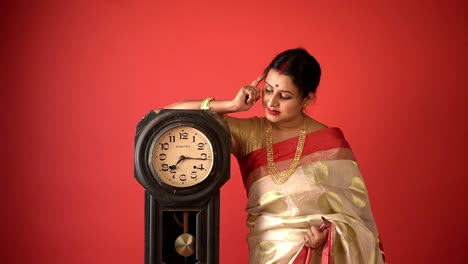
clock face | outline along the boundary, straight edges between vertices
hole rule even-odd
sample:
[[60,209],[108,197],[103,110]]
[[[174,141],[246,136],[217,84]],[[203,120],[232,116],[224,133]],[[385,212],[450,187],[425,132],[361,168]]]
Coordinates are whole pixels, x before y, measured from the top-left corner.
[[192,127],[182,126],[178,126],[167,131],[157,138],[152,147],[151,163],[156,177],[160,179],[165,184],[176,187],[189,187],[200,183],[207,178],[210,173],[213,166],[213,148],[211,143],[205,135],[199,130]]

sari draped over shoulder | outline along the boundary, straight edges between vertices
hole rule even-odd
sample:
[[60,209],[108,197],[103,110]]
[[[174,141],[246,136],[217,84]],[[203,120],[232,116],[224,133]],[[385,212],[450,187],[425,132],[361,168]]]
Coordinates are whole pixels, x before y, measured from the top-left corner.
[[[238,123],[229,120],[232,135],[238,140],[250,140],[250,144],[240,146],[233,152],[237,157],[248,198],[246,210],[247,214],[247,225],[250,230],[247,238],[249,249],[249,264],[282,263],[384,263],[384,255],[380,244],[378,232],[373,218],[365,185],[355,158],[340,128],[328,128],[307,134],[302,156],[296,170],[286,182],[280,185],[273,182],[267,168],[266,150],[262,144],[264,119],[254,118]],[[291,138],[273,145],[275,165],[280,172],[288,169],[295,154],[298,138]],[[319,226],[323,223],[322,216],[331,222],[328,239],[324,247],[313,250],[304,246],[304,235],[311,225]]]

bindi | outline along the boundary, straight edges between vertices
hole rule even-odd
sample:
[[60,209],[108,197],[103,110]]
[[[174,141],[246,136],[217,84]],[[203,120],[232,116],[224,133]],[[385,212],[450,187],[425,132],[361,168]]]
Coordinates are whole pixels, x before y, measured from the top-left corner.
[[275,87],[279,87],[279,85],[277,84],[275,84]]

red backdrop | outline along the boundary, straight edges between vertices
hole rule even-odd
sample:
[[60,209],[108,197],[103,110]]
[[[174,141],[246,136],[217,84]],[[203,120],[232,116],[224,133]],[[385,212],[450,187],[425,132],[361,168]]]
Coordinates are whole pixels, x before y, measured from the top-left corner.
[[[151,109],[159,108],[178,100],[210,97],[231,99],[241,86],[254,80],[276,53],[288,48],[303,46],[316,56],[323,68],[323,78],[315,105],[308,110],[310,114],[328,125],[341,127],[355,151],[368,187],[374,214],[381,233],[388,260],[392,263],[459,263],[468,256],[460,247],[466,244],[466,221],[462,217],[467,208],[465,195],[466,177],[462,157],[467,149],[466,106],[467,19],[464,1],[306,1],[186,1],[35,1],[4,4],[1,13],[2,94],[3,172],[2,263],[143,263],[143,189],[133,178],[133,142],[136,123]],[[245,216],[244,209],[246,199],[235,159],[231,179],[222,189],[220,260],[222,264],[247,263]],[[258,104],[249,114],[262,115]]]

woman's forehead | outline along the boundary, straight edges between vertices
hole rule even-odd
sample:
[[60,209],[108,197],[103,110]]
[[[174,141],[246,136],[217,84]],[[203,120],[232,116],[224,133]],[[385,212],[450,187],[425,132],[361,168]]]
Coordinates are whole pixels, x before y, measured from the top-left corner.
[[270,69],[265,79],[265,83],[274,88],[278,88],[282,90],[293,92],[298,92],[298,88],[296,86],[293,82],[290,76],[284,74],[278,73],[280,72],[274,69]]

